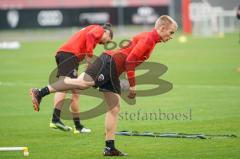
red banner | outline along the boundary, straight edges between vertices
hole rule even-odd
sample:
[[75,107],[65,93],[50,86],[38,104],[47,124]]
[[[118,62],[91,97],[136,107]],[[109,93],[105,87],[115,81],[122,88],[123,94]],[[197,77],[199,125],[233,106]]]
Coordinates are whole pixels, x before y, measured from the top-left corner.
[[182,0],[182,18],[183,32],[187,34],[191,34],[192,32],[192,24],[190,20],[189,13],[189,7],[191,0]]

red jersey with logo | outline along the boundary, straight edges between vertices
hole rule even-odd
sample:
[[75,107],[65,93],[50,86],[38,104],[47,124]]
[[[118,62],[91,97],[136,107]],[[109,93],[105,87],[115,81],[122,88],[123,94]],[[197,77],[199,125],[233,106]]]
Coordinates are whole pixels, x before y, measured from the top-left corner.
[[111,50],[105,51],[105,53],[111,55],[113,58],[116,64],[116,70],[119,77],[122,72],[126,71],[127,73],[128,78],[130,86],[135,86],[135,68],[150,57],[152,51],[157,43],[160,42],[160,38],[155,28],[150,32],[144,32],[134,36],[130,43],[127,47],[122,48],[118,50]]
[[80,60],[78,61],[82,61],[86,55],[90,57],[93,55],[93,50],[100,41],[102,36],[104,32],[105,31],[103,27],[99,25],[91,25],[82,29],[76,33],[62,46],[61,46],[57,52],[61,52],[60,51],[71,53],[75,55]]

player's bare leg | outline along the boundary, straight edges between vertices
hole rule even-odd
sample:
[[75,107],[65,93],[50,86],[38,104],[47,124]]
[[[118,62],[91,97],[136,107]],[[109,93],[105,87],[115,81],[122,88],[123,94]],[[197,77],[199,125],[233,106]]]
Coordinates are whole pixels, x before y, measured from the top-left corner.
[[115,138],[115,134],[117,126],[118,115],[120,110],[120,97],[118,94],[110,92],[104,92],[105,101],[106,101],[108,108],[107,108],[108,110],[106,114],[105,121],[105,138],[106,146],[104,152],[104,156],[125,156],[127,155],[123,153],[116,149],[114,144]]
[[56,92],[54,96],[54,107],[58,109],[62,109],[62,105],[63,105],[66,94],[66,92]]
[[84,72],[78,76],[79,77],[75,79],[67,77],[60,79],[54,83],[49,85],[48,87],[49,91],[49,93],[52,93],[62,91],[70,90],[74,89],[78,89],[83,90],[88,88],[94,85],[95,83],[91,76],[90,76]]
[[120,107],[119,100],[120,102],[119,95],[111,92],[104,92],[104,96],[108,106],[108,110],[106,114],[105,121],[106,140],[114,140],[115,138],[115,133],[117,126],[118,114],[120,110]]

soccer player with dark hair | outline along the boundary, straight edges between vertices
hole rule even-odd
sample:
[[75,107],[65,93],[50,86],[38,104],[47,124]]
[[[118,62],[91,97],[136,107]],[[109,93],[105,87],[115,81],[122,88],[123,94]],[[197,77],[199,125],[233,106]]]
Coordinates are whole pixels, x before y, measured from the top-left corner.
[[82,90],[93,86],[95,87],[99,87],[99,90],[103,92],[108,108],[106,115],[105,122],[105,142],[106,146],[104,150],[104,156],[123,156],[127,155],[115,148],[114,140],[115,142],[115,134],[117,126],[117,120],[120,109],[120,84],[119,77],[121,73],[126,72],[130,86],[129,91],[129,98],[135,98],[136,93],[135,86],[136,83],[135,78],[135,68],[143,62],[149,58],[154,48],[157,43],[167,42],[168,40],[172,39],[173,34],[176,32],[178,27],[176,22],[170,17],[166,15],[163,15],[156,21],[155,26],[150,32],[144,32],[137,35],[133,37],[129,45],[125,47],[118,50],[105,51],[90,67],[88,67],[86,71],[81,74],[75,79],[67,78],[67,77],[41,89],[34,88],[29,91],[32,97],[32,102],[35,109],[39,109],[40,102],[43,97],[51,93],[58,91],[63,91],[71,89],[78,89]]
[[[58,70],[57,75],[58,79],[62,79],[66,77],[73,78],[77,78],[78,76],[77,72],[78,72],[79,63],[85,59],[86,59],[88,66],[91,57],[93,56],[93,50],[97,44],[104,44],[112,40],[113,34],[110,24],[106,24],[102,26],[100,25],[91,25],[86,27],[82,29],[76,33],[64,44],[58,49],[56,56],[55,55]],[[54,108],[53,112],[52,119],[49,126],[52,128],[57,128],[64,131],[68,131],[72,130],[72,128],[63,124],[63,123],[60,119],[61,115],[61,111],[64,101],[66,95],[66,91],[62,91],[60,92],[56,92],[54,98]],[[80,122],[78,102],[79,104],[79,97],[78,90],[72,89],[71,91],[72,95],[70,104],[72,112],[74,124],[74,133],[81,133],[79,132],[86,133],[91,132],[91,129],[86,129]],[[36,112],[40,110],[36,107]]]

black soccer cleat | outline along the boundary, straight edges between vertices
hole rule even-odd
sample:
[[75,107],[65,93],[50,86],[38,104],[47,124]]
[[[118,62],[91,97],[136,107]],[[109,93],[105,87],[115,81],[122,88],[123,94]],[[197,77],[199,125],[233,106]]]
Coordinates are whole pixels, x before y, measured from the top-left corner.
[[32,98],[32,102],[34,109],[34,110],[38,112],[40,109],[40,105],[42,97],[41,98],[40,91],[36,88],[31,88],[30,91],[30,95]]
[[127,156],[127,154],[123,153],[116,149],[112,149],[108,147],[105,147],[103,154],[105,156]]

